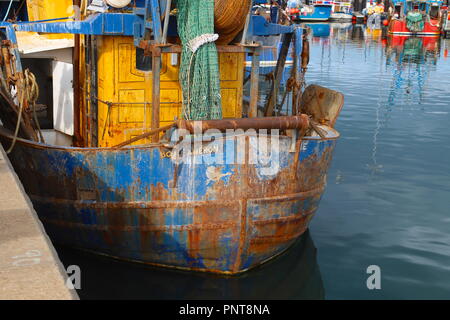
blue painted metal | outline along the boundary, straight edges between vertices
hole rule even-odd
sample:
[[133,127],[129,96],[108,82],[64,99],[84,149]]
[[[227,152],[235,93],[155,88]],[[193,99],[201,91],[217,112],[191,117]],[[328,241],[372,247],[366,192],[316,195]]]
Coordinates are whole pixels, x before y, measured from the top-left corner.
[[257,15],[253,15],[250,21],[248,35],[251,36],[265,36],[282,34],[287,33],[293,33],[295,26],[285,26],[277,24],[267,22],[264,17]]
[[[45,33],[64,33],[94,35],[134,36],[136,45],[144,38],[145,30],[152,30],[152,35],[157,43],[160,41],[162,32],[161,29],[161,22],[159,18],[161,11],[157,0],[146,0],[153,9],[144,13],[139,8],[135,9],[134,13],[103,13],[89,16],[85,20],[81,21],[50,22],[46,23],[42,22],[25,22],[14,24],[15,31],[25,31]],[[276,35],[286,33],[290,33],[294,31],[295,26],[285,26],[267,22],[263,17],[254,15],[251,20],[249,26],[248,36],[263,36]],[[177,35],[176,30],[176,24],[173,17],[170,24],[169,35],[173,36]]]
[[[254,37],[253,40],[262,44],[262,47],[260,51],[260,75],[267,75],[274,72],[281,48],[282,44],[279,36],[269,36],[267,37]],[[301,63],[300,63],[302,47],[302,40],[303,29],[298,27],[299,28],[295,28],[297,36],[301,41],[293,41],[288,53],[280,84],[284,86],[291,75],[294,66],[295,55],[296,51],[299,63],[296,65],[300,67]],[[247,53],[246,58],[246,72],[250,74],[253,55]]]
[[302,42],[303,37],[303,33],[304,33],[302,28],[297,28],[295,29],[294,38],[294,52],[293,59],[297,60],[296,61],[296,65],[298,69],[299,71],[301,67],[301,56],[303,45],[303,40]]
[[[327,169],[331,161],[333,149],[339,134],[330,127],[327,139],[305,138],[295,152],[291,152],[292,144],[291,137],[280,136],[279,151],[270,152],[268,164],[279,170],[264,172],[266,165],[259,162],[255,164],[210,164],[211,160],[220,156],[227,159],[248,153],[248,159],[256,159],[258,138],[250,133],[239,136],[249,140],[245,147],[238,147],[237,139],[226,137],[223,150],[214,154],[195,155],[192,162],[176,165],[166,154],[172,150],[163,146],[111,149],[69,148],[45,145],[19,139],[10,158],[51,239],[57,243],[82,248],[110,256],[139,262],[194,270],[224,273],[237,273],[255,266],[286,250],[306,229],[319,204],[325,185]],[[9,146],[12,137],[0,132],[1,142]],[[204,147],[212,147],[211,142]]]
[[[102,14],[98,14],[87,17],[86,20],[80,21],[53,22],[49,23],[33,22],[25,22],[13,25],[16,31],[25,31],[47,33],[67,33],[76,34],[99,35],[131,36],[135,35],[135,25],[143,26],[143,19],[137,15],[124,13],[125,14],[107,13]],[[143,28],[139,28],[141,37],[143,35]]]
[[145,23],[149,21],[151,16],[151,28],[152,34],[156,43],[161,43],[162,33],[161,21],[160,16],[161,18],[161,13],[160,9],[159,2],[158,0],[146,0],[146,7],[147,13]]

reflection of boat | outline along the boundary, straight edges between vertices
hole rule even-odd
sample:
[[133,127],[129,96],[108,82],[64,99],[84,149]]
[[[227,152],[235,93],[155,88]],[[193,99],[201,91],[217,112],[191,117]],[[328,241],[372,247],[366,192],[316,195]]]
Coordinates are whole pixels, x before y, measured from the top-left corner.
[[[172,15],[166,1],[118,2],[132,5],[129,9],[106,7],[106,12],[98,13],[82,10],[78,22],[68,18],[61,22],[61,16],[47,16],[51,8],[72,8],[72,0],[54,6],[54,0],[28,1],[37,21],[30,23],[1,23],[3,65],[0,69],[0,106],[3,126],[0,131],[1,142],[10,152],[9,157],[51,239],[55,242],[130,261],[189,270],[234,274],[253,268],[283,252],[305,231],[316,210],[325,187],[327,170],[339,133],[332,128],[343,104],[343,95],[330,90],[314,87],[301,99],[301,86],[292,85],[292,102],[288,118],[273,117],[278,96],[280,67],[265,106],[264,117],[257,117],[259,97],[259,64],[255,62],[252,68],[250,105],[247,111],[242,107],[245,53],[257,54],[260,46],[248,42],[246,36],[267,36],[284,33],[284,49],[288,48],[295,38],[295,60],[301,60],[303,30],[297,26],[284,26],[268,23],[262,16],[249,16],[251,1],[234,0],[176,1],[178,15]],[[50,79],[50,86],[41,94],[41,98],[55,97],[52,107],[56,125],[48,137],[41,137],[32,110],[36,102],[36,82],[44,89]],[[188,32],[200,24],[200,20],[213,14],[214,4],[218,4],[224,15],[233,18],[221,20],[220,38],[206,31],[199,37]],[[70,34],[75,47],[58,54],[53,51],[40,60],[49,47],[41,39],[42,34]],[[19,52],[24,34],[34,41],[34,58],[28,68],[37,75],[35,82],[31,73],[25,70]],[[321,125],[317,127],[308,117],[321,107],[331,107],[324,118],[313,114]],[[195,130],[194,124],[217,129],[214,139]],[[248,129],[281,129],[280,135],[258,134]],[[302,80],[301,64],[297,62],[293,78],[294,85]],[[228,44],[244,29],[239,46]],[[214,19],[205,18],[204,24],[212,31],[220,25],[211,25]],[[234,135],[224,135],[225,130],[240,129]],[[217,86],[214,92],[200,90],[206,88]],[[213,97],[215,102],[211,104],[204,102]],[[280,66],[284,64],[284,58],[279,55]],[[237,13],[243,18],[236,24]],[[13,87],[19,95],[12,97]],[[49,72],[39,76],[40,69]],[[201,12],[197,20],[192,16]]]
[[435,36],[434,37],[440,36],[441,28],[441,12],[440,7],[442,3],[441,1],[427,0],[429,1],[407,0],[394,0],[394,6],[390,11],[390,20],[388,29],[390,34],[399,35]]
[[309,23],[311,24],[306,24],[312,31],[312,36],[315,37],[328,37],[330,34],[330,25],[325,23]]
[[422,92],[430,70],[435,69],[440,51],[440,38],[430,37],[416,37],[394,36],[389,36],[386,49],[386,65],[394,67],[394,72],[393,81],[389,95],[388,102],[391,105],[400,100],[399,95],[406,94],[411,100],[411,97],[418,100],[417,103],[420,104],[422,97]]
[[332,22],[330,23],[329,24],[331,29],[334,30],[342,32],[345,31],[351,30],[354,25],[350,22]]
[[363,10],[367,15],[367,19],[366,24],[367,24],[367,28],[374,30],[380,30],[381,28],[381,24],[384,17],[384,5],[381,3],[378,2],[378,0],[376,4],[367,5],[369,6],[367,8]]
[[290,250],[273,260],[243,275],[228,277],[198,273],[189,273],[180,271],[136,265],[117,261],[113,263],[107,259],[67,248],[58,248],[58,254],[65,266],[78,265],[83,270],[82,289],[78,293],[81,299],[211,299],[240,300],[253,299],[257,300],[276,299],[324,299],[325,293],[322,279],[317,259],[317,251],[308,230],[293,245]]
[[440,50],[440,38],[430,37],[415,37],[393,36],[389,36],[388,39],[387,55],[388,61],[388,65],[394,55],[396,61],[401,62],[406,62],[409,64],[414,63],[420,65],[431,59],[433,65],[436,63]]

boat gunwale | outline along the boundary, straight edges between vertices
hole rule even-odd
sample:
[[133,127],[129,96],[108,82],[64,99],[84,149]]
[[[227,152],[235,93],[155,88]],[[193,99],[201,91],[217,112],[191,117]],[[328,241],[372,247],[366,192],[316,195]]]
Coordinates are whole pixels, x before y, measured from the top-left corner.
[[[171,149],[174,147],[167,144],[161,143],[154,143],[143,145],[121,147],[84,147],[62,146],[43,143],[25,139],[18,137],[16,139],[16,143],[32,147],[36,149],[47,149],[64,151],[71,152],[111,151],[123,151],[152,149],[157,148],[162,148]],[[319,141],[338,140],[341,136],[339,132],[335,129],[331,127],[327,126],[319,126],[322,127],[326,127],[330,132],[334,134],[333,136],[322,138],[319,136],[312,136],[302,137],[301,140],[312,141]],[[5,131],[6,129],[0,125],[0,136],[13,141],[14,137]],[[291,137],[283,135],[279,135],[284,139],[291,139]],[[254,135],[251,133],[246,133],[247,136]]]

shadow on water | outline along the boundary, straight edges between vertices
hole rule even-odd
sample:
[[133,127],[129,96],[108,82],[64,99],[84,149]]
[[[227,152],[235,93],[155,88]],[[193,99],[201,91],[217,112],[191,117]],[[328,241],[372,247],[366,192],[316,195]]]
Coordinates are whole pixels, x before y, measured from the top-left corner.
[[70,265],[78,265],[81,270],[81,289],[77,291],[81,299],[325,299],[325,293],[321,275],[317,260],[317,250],[308,231],[296,241],[292,247],[280,256],[257,268],[238,276],[229,277],[195,272],[187,272],[124,262],[65,247],[56,247],[60,258],[66,268]]

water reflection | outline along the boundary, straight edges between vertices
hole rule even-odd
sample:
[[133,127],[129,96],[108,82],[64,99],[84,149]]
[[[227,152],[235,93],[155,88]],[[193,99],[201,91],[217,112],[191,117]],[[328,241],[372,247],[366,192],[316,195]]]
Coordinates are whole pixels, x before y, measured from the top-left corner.
[[[392,83],[388,100],[388,104],[392,105],[399,99],[405,98],[420,104],[422,101],[423,89],[430,71],[434,71],[439,57],[440,49],[440,38],[408,37],[390,36],[388,39],[388,45],[386,49],[386,65],[392,67],[394,71]],[[402,92],[406,97],[401,96]]]
[[317,252],[308,230],[288,251],[275,259],[257,268],[239,276],[227,277],[201,273],[193,273],[150,267],[112,260],[75,250],[64,248],[57,248],[59,255],[65,266],[72,265],[79,265],[82,271],[82,289],[77,292],[81,299],[323,299],[325,295],[321,275],[317,261]]
[[326,23],[309,23],[303,25],[306,26],[310,28],[313,37],[328,37],[330,34],[330,25]]
[[[448,195],[450,191],[450,148],[447,135],[449,118],[450,66],[448,55],[450,40],[435,38],[388,37],[384,26],[379,30],[356,24],[347,30],[330,24],[330,37],[311,39],[311,61],[307,76],[308,83],[314,83],[344,92],[346,103],[337,125],[342,137],[337,146],[329,173],[329,183],[317,214],[311,225],[311,231],[319,251],[319,262],[328,298],[349,299],[364,299],[385,298],[389,299],[450,298],[450,264]],[[382,291],[367,290],[365,269],[372,264],[380,266],[382,273]]]

